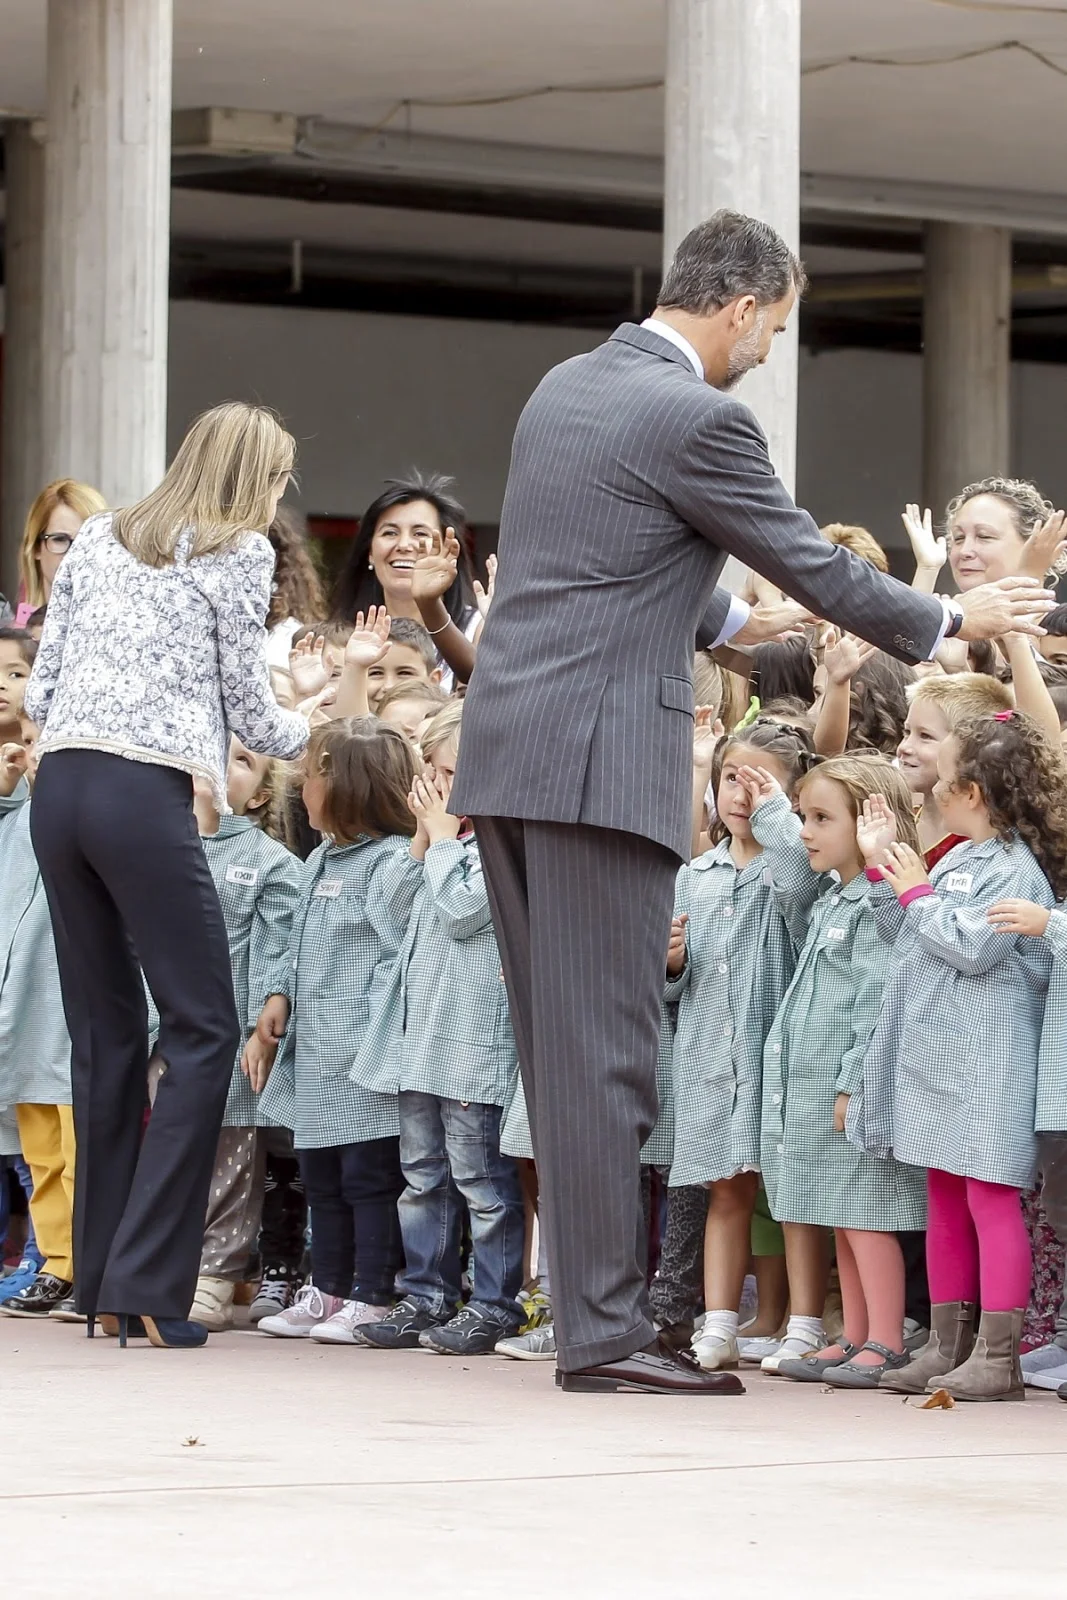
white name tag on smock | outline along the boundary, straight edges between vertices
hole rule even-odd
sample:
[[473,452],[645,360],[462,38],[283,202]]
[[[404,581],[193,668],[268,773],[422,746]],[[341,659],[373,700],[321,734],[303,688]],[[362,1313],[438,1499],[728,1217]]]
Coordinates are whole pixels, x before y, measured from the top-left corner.
[[831,927],[826,930],[826,937],[827,941],[839,942],[844,940],[846,936],[846,930],[842,928]]
[[253,886],[258,882],[259,870],[233,865],[228,868],[226,874],[226,882],[247,886]]
[[967,893],[971,891],[973,886],[973,875],[965,872],[953,872],[948,875],[946,889],[950,892],[960,892]]
[[320,881],[314,892],[315,897],[328,898],[336,898],[340,895],[343,885],[341,880],[324,880]]

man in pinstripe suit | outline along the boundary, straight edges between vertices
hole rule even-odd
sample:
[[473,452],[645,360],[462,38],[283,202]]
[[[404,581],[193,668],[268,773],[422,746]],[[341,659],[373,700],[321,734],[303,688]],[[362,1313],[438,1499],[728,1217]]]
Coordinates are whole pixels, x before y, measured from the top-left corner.
[[748,613],[715,587],[726,553],[736,555],[811,610],[908,661],[928,659],[946,636],[989,637],[1019,625],[1032,632],[1052,599],[1027,579],[1011,579],[948,602],[915,592],[825,540],[776,479],[758,422],[728,390],[767,355],[806,280],[799,262],[768,225],[721,211],[683,240],[665,280],[656,314],[642,326],[624,325],[603,345],[548,372],[518,423],[501,523],[499,575],[467,699],[453,808],[474,818],[498,935],[537,1156],[562,1388],[629,1387],[701,1393],[743,1392],[733,1373],[704,1373],[657,1342],[647,1303],[638,1153],[656,1118],[655,1074],[660,1008],[676,871],[690,847],[694,642],[729,638]]

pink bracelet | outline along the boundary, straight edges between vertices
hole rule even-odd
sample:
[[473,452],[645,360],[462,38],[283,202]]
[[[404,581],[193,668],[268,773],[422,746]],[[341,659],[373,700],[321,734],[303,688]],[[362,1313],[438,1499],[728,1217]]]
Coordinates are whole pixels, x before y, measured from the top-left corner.
[[873,884],[878,884],[885,881],[884,876],[878,868],[873,868],[868,866],[865,871],[865,875],[868,881]]
[[915,900],[935,893],[932,884],[927,883],[915,886],[899,895],[899,902],[902,908],[906,908]]

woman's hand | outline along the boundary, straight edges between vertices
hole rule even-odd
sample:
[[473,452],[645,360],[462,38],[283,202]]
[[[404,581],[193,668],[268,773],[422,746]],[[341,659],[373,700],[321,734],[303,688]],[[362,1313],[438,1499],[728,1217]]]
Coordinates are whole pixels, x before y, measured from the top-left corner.
[[752,812],[776,797],[784,794],[782,787],[769,771],[765,769],[745,766],[738,769],[737,775],[746,792]]
[[833,1118],[834,1131],[838,1133],[845,1133],[846,1122],[851,1096],[840,1092],[835,1098]]
[[331,674],[324,658],[326,643],[324,635],[317,635],[310,631],[291,648],[289,656],[289,667],[298,703],[310,699],[317,695],[330,679]]
[[436,777],[424,776],[415,779],[408,801],[409,807],[424,830],[430,845],[440,840],[459,837],[461,819],[450,814],[446,809],[452,785],[439,773]]
[[9,743],[0,747],[0,796],[6,798],[11,796],[28,769],[29,761],[29,753],[23,745],[16,743]]
[[895,815],[882,794],[876,794],[864,801],[857,825],[857,842],[866,864],[870,868],[881,867],[889,847],[895,843],[897,823]]
[[999,902],[988,909],[987,919],[998,932],[1038,937],[1046,932],[1051,914],[1049,909],[1025,900],[1010,899]]
[[443,536],[439,530],[432,535],[430,550],[416,559],[412,571],[412,596],[417,604],[443,599],[456,579],[461,548],[453,528],[448,527]]
[[483,621],[488,614],[494,597],[498,564],[496,554],[490,554],[486,559],[487,577],[487,585],[484,589],[479,580],[475,579],[473,585],[477,605]]
[[346,644],[344,656],[344,667],[365,671],[379,663],[388,652],[391,619],[386,608],[371,605],[365,617],[362,612],[357,613],[353,630]]
[[881,872],[899,897],[913,889],[931,884],[923,859],[910,847],[901,843],[894,843],[887,848],[884,860],[879,863]]
[[686,961],[686,925],[689,919],[685,913],[672,920],[666,963],[667,976],[673,978],[679,976],[684,969]]
[[932,514],[929,508],[921,513],[918,504],[909,503],[902,514],[902,520],[910,542],[918,572],[935,575],[939,573],[945,564],[948,555],[947,540],[944,536],[935,537],[932,522]]

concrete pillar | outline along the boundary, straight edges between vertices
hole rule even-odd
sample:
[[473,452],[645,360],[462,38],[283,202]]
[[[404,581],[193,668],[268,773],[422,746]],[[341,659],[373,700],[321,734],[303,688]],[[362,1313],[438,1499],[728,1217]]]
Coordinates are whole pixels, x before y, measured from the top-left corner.
[[940,519],[950,498],[970,482],[993,473],[1007,473],[1010,460],[1011,232],[1006,228],[940,222],[927,224],[925,233],[924,332],[924,501]]
[[4,266],[4,335],[2,404],[0,414],[0,589],[14,605],[18,589],[18,556],[26,514],[42,484],[41,291],[45,160],[42,129],[28,121],[9,122],[3,131],[6,194]]
[[169,232],[172,0],[49,0],[47,63],[48,95],[45,214],[44,357],[45,468],[47,477],[72,476],[96,485],[115,506],[138,499],[161,478],[165,464]]
[[[668,0],[667,67],[665,97],[665,261],[689,229],[721,207],[729,207],[772,223],[794,250],[799,244],[800,0]],[[743,380],[737,395],[754,409],[768,438],[772,463],[791,492],[795,483],[797,382],[797,316],[794,312],[788,332],[776,338],[771,360]]]

